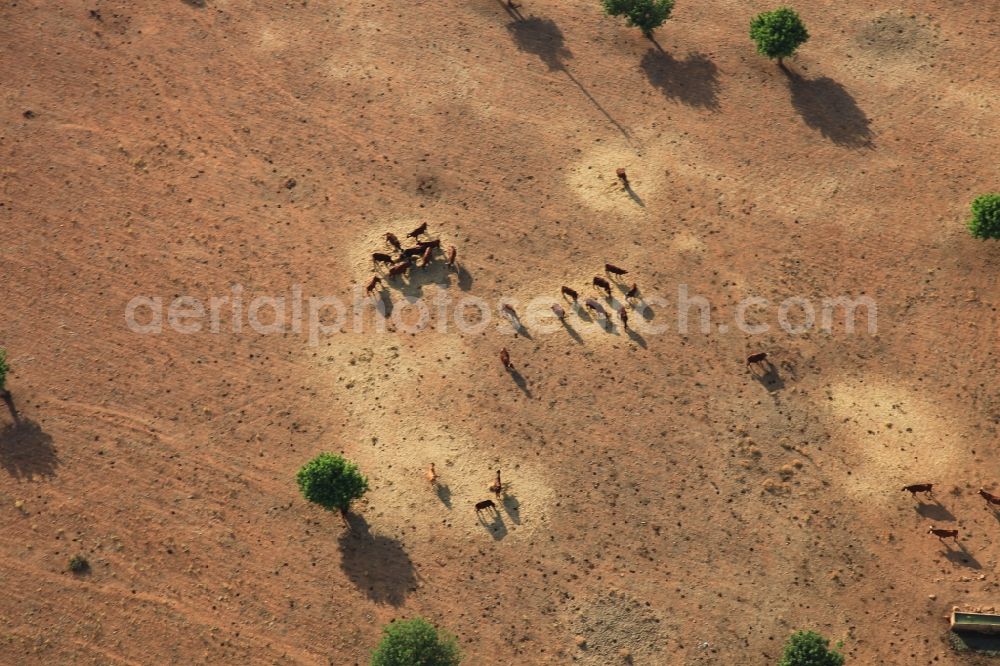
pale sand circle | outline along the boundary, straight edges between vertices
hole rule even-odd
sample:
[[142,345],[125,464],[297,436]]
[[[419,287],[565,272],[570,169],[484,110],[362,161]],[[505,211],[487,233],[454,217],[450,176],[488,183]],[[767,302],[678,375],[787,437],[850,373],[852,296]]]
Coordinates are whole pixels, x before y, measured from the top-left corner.
[[[647,200],[663,186],[662,167],[638,156],[625,144],[620,142],[611,142],[606,145],[602,144],[590,150],[568,170],[567,184],[588,207],[600,212],[611,212],[632,216],[642,216],[646,214]],[[626,190],[616,175],[617,168],[625,168],[631,189]]]
[[[424,387],[424,379],[467,375],[469,357],[457,336],[426,334],[414,336],[388,334],[376,336],[335,335],[318,366],[322,381],[335,387],[338,405],[351,420],[346,432],[354,435],[345,451],[371,480],[371,491],[366,495],[364,512],[373,526],[389,527],[404,534],[415,533],[430,540],[444,538],[502,540],[523,539],[545,525],[556,496],[543,471],[535,465],[483,452],[474,435],[442,422],[453,405],[436,396],[435,386]],[[505,489],[499,502],[488,490],[499,468]],[[495,500],[496,510],[475,514],[474,504],[485,499]],[[426,472],[432,461],[440,478],[435,488],[427,481]]]
[[840,479],[852,493],[869,501],[891,502],[896,496],[893,491],[913,483],[930,482],[945,483],[950,479],[968,447],[962,424],[952,416],[943,412],[940,405],[911,391],[882,380],[841,381],[828,388],[830,400],[823,401],[831,430],[854,448],[857,456],[848,462],[849,474]]

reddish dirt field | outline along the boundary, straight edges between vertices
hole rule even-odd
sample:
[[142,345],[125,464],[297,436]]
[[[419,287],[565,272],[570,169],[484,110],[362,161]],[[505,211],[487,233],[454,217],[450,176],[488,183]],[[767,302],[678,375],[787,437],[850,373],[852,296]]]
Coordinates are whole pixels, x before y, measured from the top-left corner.
[[[6,286],[0,340],[14,369],[8,381],[20,419],[0,413],[0,662],[5,664],[366,663],[386,621],[420,614],[457,634],[469,664],[622,664],[626,649],[635,664],[773,664],[792,630],[811,627],[843,645],[849,664],[966,664],[983,658],[952,651],[944,618],[953,606],[1000,606],[1000,523],[975,491],[1000,488],[998,357],[1000,243],[973,241],[963,227],[971,198],[1000,187],[1000,13],[995,2],[796,2],[813,38],[783,71],[752,51],[748,19],[768,2],[681,1],[654,43],[601,12],[598,0],[524,1],[517,18],[495,0],[384,2],[3,1],[0,13],[3,127],[0,131],[0,273]],[[385,291],[385,297],[555,298],[562,283],[592,296],[588,281],[608,261],[627,267],[646,295],[663,295],[632,334],[601,330],[574,313],[553,333],[376,330],[377,314],[311,345],[305,331],[136,334],[125,325],[125,305],[135,296],[211,298],[242,284],[245,296],[303,294],[348,297],[372,275],[367,253],[387,250],[378,235],[421,223],[459,251],[460,273],[436,265]],[[781,332],[756,335],[719,329],[742,299],[868,295],[878,304],[878,331]],[[294,472],[324,450],[343,452],[369,476],[373,490],[354,507],[352,532],[299,496]],[[713,329],[678,334],[674,302],[679,283],[712,302]],[[510,486],[496,516],[479,522],[473,512],[499,466]],[[762,349],[775,361],[772,377],[757,381],[742,360]],[[933,480],[936,498],[920,501],[898,489]],[[931,525],[959,529],[958,545],[946,545],[926,532]],[[422,474],[433,460],[443,483],[435,494]],[[91,562],[85,575],[66,571],[76,553]],[[628,169],[632,196],[614,182],[617,167]],[[499,348],[509,348],[517,375],[499,365]]]

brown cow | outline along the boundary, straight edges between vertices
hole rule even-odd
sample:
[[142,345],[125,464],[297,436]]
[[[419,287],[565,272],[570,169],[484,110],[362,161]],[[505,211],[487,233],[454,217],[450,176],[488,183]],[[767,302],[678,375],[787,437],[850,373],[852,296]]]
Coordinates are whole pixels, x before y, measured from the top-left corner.
[[376,266],[380,263],[390,265],[394,263],[394,260],[392,256],[385,253],[377,252],[372,254],[372,261]]
[[382,279],[376,275],[371,280],[366,287],[366,294],[370,296],[374,291],[378,285],[382,284]]
[[447,264],[449,268],[454,268],[457,254],[457,250],[454,246],[450,246],[448,250],[447,257]]
[[502,348],[500,352],[500,359],[505,369],[512,370],[513,366],[510,360],[510,356],[508,351],[506,348]]
[[414,246],[402,250],[402,258],[406,258],[419,257],[425,252],[425,249],[419,246]]
[[767,357],[767,352],[759,352],[751,355],[747,357],[746,361],[746,365],[748,366],[756,364],[763,364]]
[[612,293],[610,283],[606,280],[599,276],[595,276],[592,281],[594,286],[605,291],[609,299]]
[[923,483],[919,484],[914,484],[903,487],[902,491],[910,492],[915,499],[917,493],[923,493],[929,496],[933,494],[932,489],[934,484],[930,483]]
[[475,510],[477,515],[482,511],[491,509],[496,512],[496,507],[495,503],[491,500],[487,499],[479,502],[475,504]]
[[555,315],[561,320],[565,319],[566,315],[565,310],[561,306],[557,304],[552,304],[551,308]]
[[958,529],[942,529],[931,527],[927,531],[940,539],[942,541],[947,538],[953,538],[957,543]]
[[638,298],[639,291],[637,283],[633,283],[630,289],[626,292],[625,296],[626,300],[630,300]]
[[630,184],[626,172],[625,168],[618,168],[616,171],[616,176],[626,189],[630,187]]
[[1000,505],[1000,496],[994,495],[986,491],[981,487],[978,492],[986,501],[989,505]]
[[427,246],[424,251],[420,261],[420,267],[425,268],[430,264],[432,260],[432,256],[434,248],[430,246]]
[[503,489],[503,486],[501,482],[500,471],[498,468],[494,482],[489,486],[488,490],[494,493],[497,499],[499,500]]
[[386,233],[385,238],[388,243],[398,251],[402,252],[402,247],[400,242],[396,236],[392,233]]
[[585,306],[590,309],[594,311],[602,316],[607,320],[607,313],[601,305],[595,300],[591,298],[587,298],[585,301]]
[[605,272],[608,274],[612,274],[618,276],[624,275],[628,273],[628,271],[612,264],[606,263],[605,266]]
[[629,330],[628,323],[628,316],[626,310],[624,306],[623,306],[618,309],[618,316],[622,323],[624,330]]
[[426,248],[430,247],[432,248],[436,248],[440,247],[440,239],[435,239],[427,241],[419,241],[418,244],[421,248]]
[[568,296],[572,301],[576,302],[578,299],[578,292],[566,286],[561,286],[561,294],[564,296]]
[[412,238],[416,239],[421,235],[425,233],[429,225],[425,222],[420,225],[406,235],[408,238]]
[[406,261],[402,261],[394,265],[389,268],[388,274],[390,278],[405,274],[411,267],[410,263]]
[[429,482],[432,488],[437,486],[438,475],[435,469],[435,464],[432,462],[430,466],[425,475]]
[[514,323],[520,320],[515,310],[511,305],[507,304],[503,304],[501,308],[502,312],[508,316]]

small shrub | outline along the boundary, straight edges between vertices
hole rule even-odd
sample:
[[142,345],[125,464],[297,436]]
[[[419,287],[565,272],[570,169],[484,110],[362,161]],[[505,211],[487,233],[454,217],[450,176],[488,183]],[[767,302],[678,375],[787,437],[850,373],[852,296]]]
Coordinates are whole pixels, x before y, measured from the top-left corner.
[[625,17],[628,26],[640,28],[646,37],[651,37],[653,30],[659,27],[669,18],[676,0],[602,0],[603,8],[608,15]]
[[843,655],[829,648],[829,640],[814,631],[798,631],[789,638],[785,645],[783,655],[777,666],[841,666],[845,663]]
[[777,59],[780,66],[784,58],[792,56],[798,48],[809,39],[809,35],[802,21],[795,11],[787,7],[783,7],[772,11],[759,14],[752,19],[750,27],[750,36],[756,43],[758,53],[772,59]]
[[458,666],[462,658],[455,637],[437,628],[422,618],[418,617],[410,620],[394,621],[383,628],[383,636],[371,659],[371,666]]
[[68,567],[70,571],[76,574],[80,574],[88,572],[91,569],[88,561],[83,555],[77,554],[70,559]]
[[[974,237],[982,239],[1000,239],[1000,194],[995,193],[978,196],[971,204],[972,216],[968,223],[969,230]],[[2,382],[0,382],[0,388],[2,388]]]
[[305,499],[331,511],[336,510],[343,514],[347,512],[352,501],[361,498],[368,489],[368,481],[359,471],[357,466],[339,455],[330,453],[322,453],[304,465],[297,474],[298,485]]

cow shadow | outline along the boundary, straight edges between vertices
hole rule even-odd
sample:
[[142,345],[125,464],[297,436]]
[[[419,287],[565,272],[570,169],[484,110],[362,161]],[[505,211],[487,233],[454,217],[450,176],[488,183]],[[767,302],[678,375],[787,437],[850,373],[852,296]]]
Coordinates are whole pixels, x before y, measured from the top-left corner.
[[494,540],[499,541],[506,537],[508,530],[502,516],[499,511],[495,509],[490,509],[488,513],[491,519],[489,521],[485,520],[483,516],[484,512],[477,513],[477,520],[481,526],[485,528],[490,534]]
[[6,425],[0,432],[0,466],[8,473],[18,479],[48,478],[54,476],[60,462],[51,436],[43,430],[39,424],[29,419],[16,418],[14,423]]
[[520,504],[515,495],[505,492],[502,502],[503,509],[507,515],[515,525],[521,525],[521,520],[519,510]]
[[946,551],[943,556],[954,564],[977,570],[982,569],[981,563],[967,550],[963,544],[959,544],[954,548],[946,544]]
[[640,333],[631,328],[625,330],[630,339],[644,349],[648,348],[648,345],[645,339]]
[[786,67],[782,67],[788,81],[792,104],[807,126],[818,131],[826,138],[838,145],[853,148],[874,148],[874,135],[870,127],[871,121],[843,85],[828,77],[807,79]]
[[785,387],[785,383],[776,366],[768,360],[764,360],[763,369],[751,367],[750,373],[754,380],[761,384],[768,392],[773,393],[781,390]]
[[458,266],[456,271],[457,275],[457,285],[461,291],[468,291],[472,288],[473,280],[471,273],[463,266]]
[[438,483],[435,489],[436,495],[445,507],[450,510],[452,509],[452,494],[450,488],[447,484],[442,484]]
[[528,388],[526,380],[522,374],[516,368],[510,368],[509,373],[515,384],[527,398],[531,398],[532,396],[530,389]]
[[342,534],[339,539],[341,552],[341,568],[350,581],[375,602],[398,606],[402,604],[408,594],[416,588],[417,581],[415,567],[399,540],[371,532],[363,516],[349,513],[347,519],[350,529]]
[[920,501],[913,509],[921,516],[936,522],[952,522],[957,519],[951,512],[936,500],[932,503],[925,503]]
[[584,344],[584,340],[574,328],[564,319],[560,319],[560,322],[567,333],[577,344]]
[[719,96],[720,87],[718,67],[705,54],[696,52],[688,54],[684,60],[678,60],[657,46],[646,51],[641,61],[640,65],[650,83],[661,91],[668,100],[675,100],[689,106],[716,111],[720,109]]

